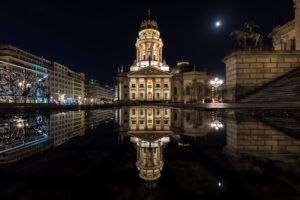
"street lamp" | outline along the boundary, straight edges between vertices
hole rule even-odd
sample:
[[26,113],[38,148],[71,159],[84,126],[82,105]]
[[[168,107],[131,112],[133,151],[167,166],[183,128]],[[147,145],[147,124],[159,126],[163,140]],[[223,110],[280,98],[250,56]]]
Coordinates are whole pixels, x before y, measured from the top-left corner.
[[219,79],[220,78],[215,78],[215,79],[210,81],[210,85],[212,86],[212,97],[213,103],[218,102],[219,102],[218,88],[223,84],[223,80]]

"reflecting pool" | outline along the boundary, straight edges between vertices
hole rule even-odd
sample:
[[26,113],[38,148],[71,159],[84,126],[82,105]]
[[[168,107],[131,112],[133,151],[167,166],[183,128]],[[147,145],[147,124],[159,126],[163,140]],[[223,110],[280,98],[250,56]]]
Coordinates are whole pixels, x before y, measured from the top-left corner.
[[0,113],[0,199],[21,199],[157,199],[300,199],[300,111],[240,110],[221,110],[211,111],[155,106],[136,106],[101,110],[53,112],[9,113]]

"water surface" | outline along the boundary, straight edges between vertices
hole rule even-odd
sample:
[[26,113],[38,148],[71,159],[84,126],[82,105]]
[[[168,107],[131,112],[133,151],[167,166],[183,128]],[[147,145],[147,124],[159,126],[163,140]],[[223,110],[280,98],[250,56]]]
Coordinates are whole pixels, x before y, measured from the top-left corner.
[[141,106],[107,110],[52,112],[10,113],[0,113],[0,199],[163,199],[300,199],[300,112],[294,111],[243,111],[239,110],[213,111],[194,110],[165,107]]

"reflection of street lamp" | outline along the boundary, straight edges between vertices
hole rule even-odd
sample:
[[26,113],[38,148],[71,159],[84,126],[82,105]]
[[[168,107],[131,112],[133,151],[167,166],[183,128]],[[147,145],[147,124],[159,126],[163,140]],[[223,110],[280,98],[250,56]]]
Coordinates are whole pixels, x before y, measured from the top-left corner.
[[219,102],[218,88],[223,84],[223,80],[221,80],[217,78],[214,78],[216,79],[210,81],[210,85],[212,86],[212,97],[213,103],[215,102]]
[[211,128],[215,128],[213,129],[217,130],[221,129],[225,126],[218,120],[214,120],[213,122],[212,120],[211,127]]
[[21,119],[17,119],[16,124],[17,127],[19,128],[23,128],[24,126],[24,121]]
[[78,99],[78,104],[81,105],[81,96],[79,96]]

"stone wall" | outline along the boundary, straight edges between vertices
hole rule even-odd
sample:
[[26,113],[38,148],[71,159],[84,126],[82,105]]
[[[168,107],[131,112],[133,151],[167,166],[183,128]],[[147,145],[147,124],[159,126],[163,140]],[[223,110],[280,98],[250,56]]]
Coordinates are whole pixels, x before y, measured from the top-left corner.
[[226,83],[225,88],[223,92],[223,97],[224,101],[234,102],[252,93],[256,90],[262,86],[292,70],[300,66],[300,51],[270,51],[248,50],[238,50],[232,52],[223,59],[226,66]]

